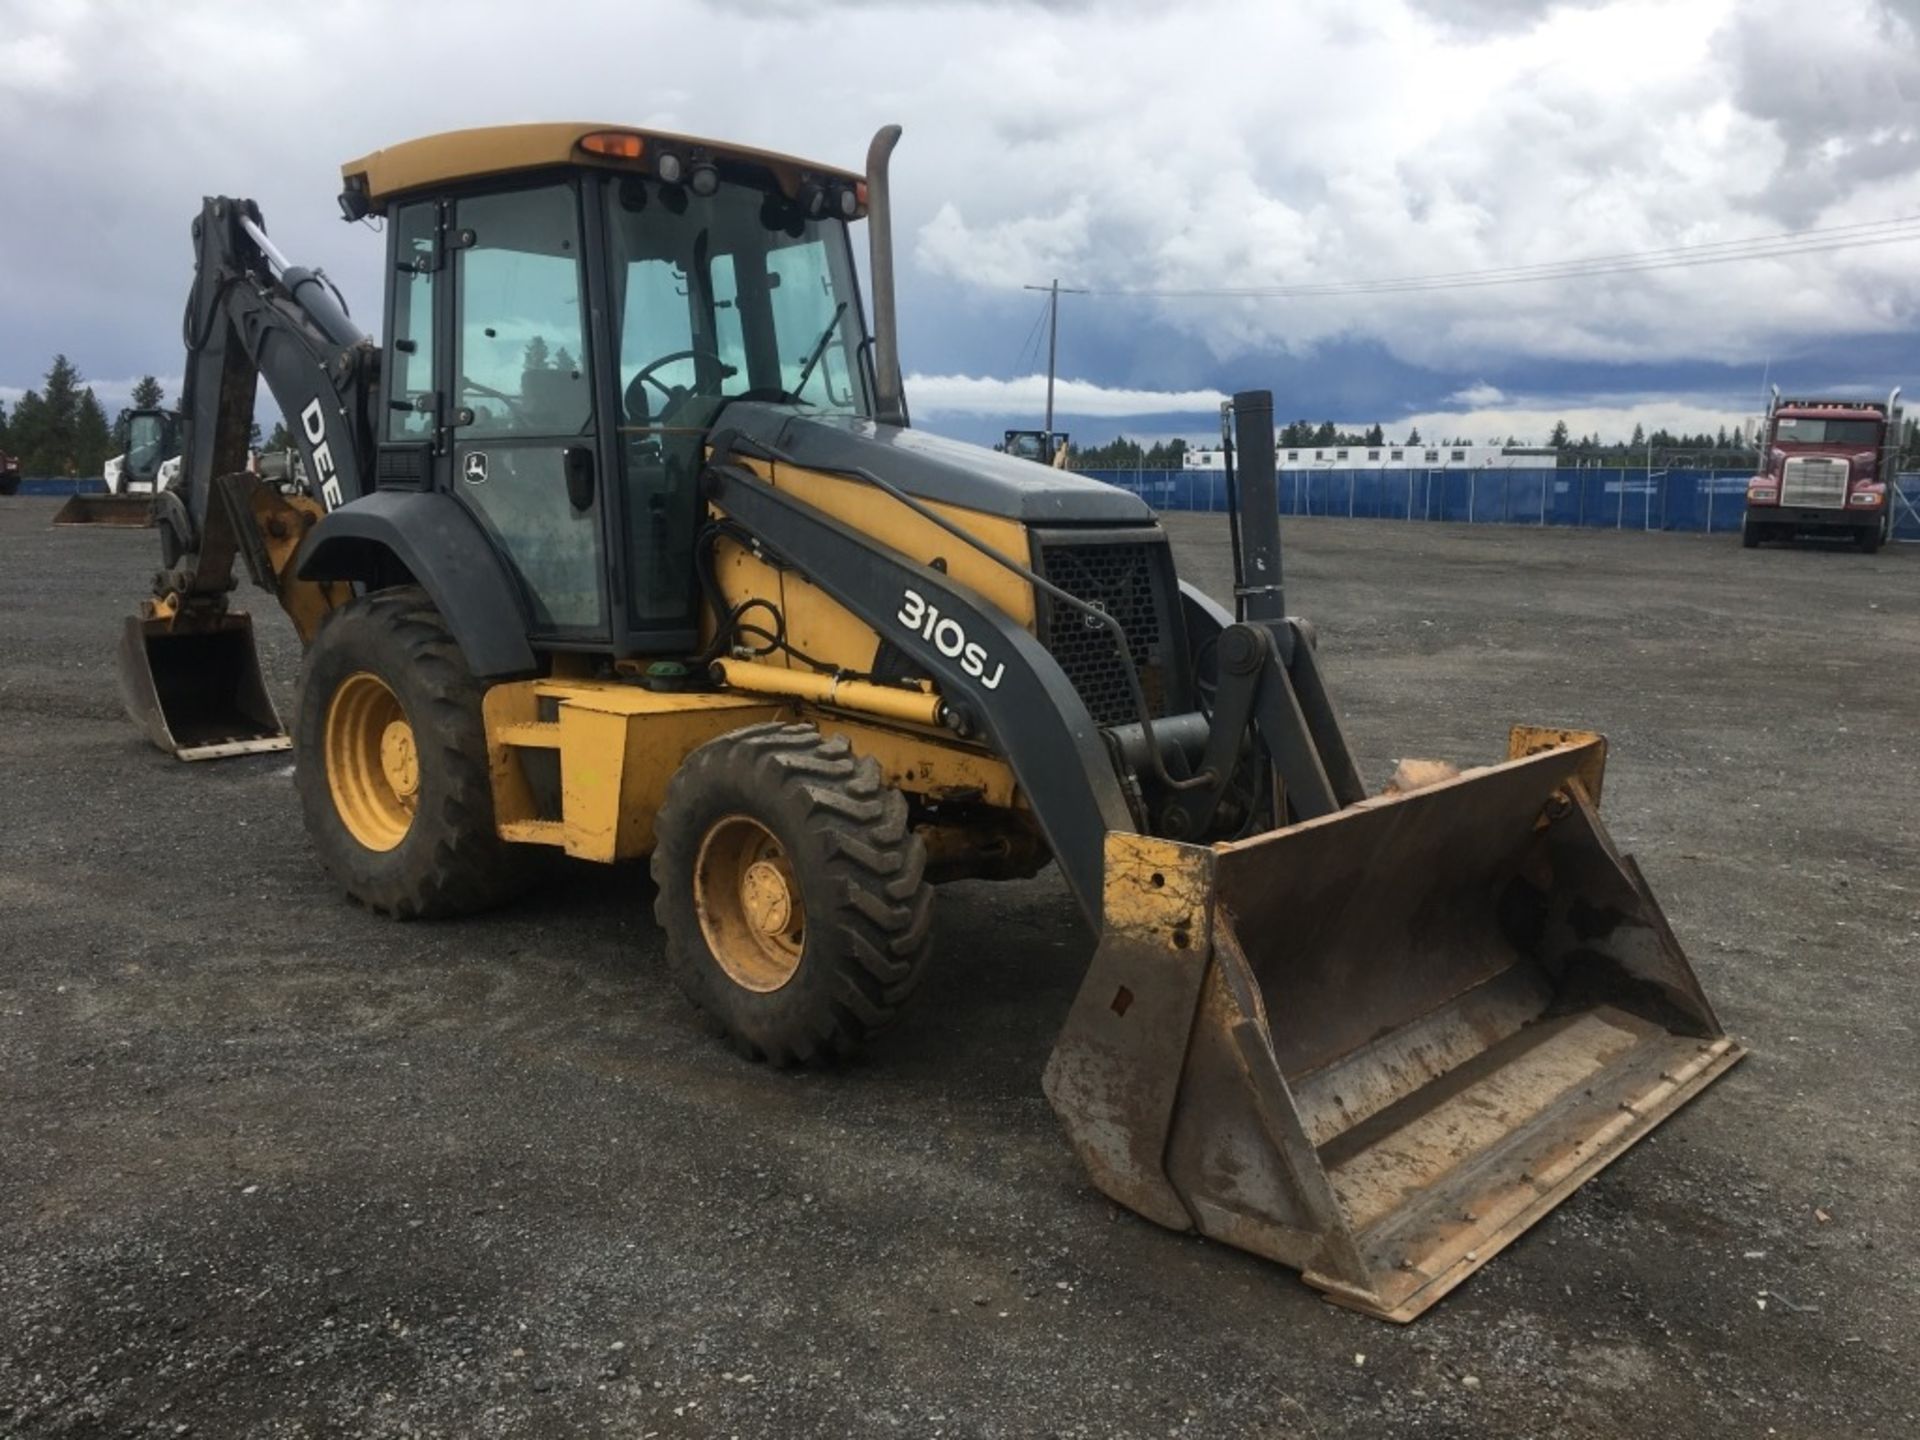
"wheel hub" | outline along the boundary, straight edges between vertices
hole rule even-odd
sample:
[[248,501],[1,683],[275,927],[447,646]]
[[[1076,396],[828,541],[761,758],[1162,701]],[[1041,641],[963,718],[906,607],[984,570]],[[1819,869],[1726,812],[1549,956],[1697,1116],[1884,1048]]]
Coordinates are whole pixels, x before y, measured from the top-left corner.
[[784,934],[789,926],[792,908],[792,896],[785,876],[776,864],[767,860],[757,860],[749,866],[742,880],[741,897],[746,917],[760,934],[771,937]]
[[396,794],[408,800],[417,794],[419,783],[419,766],[413,731],[403,717],[392,721],[385,727],[381,739],[381,760],[385,778]]
[[348,676],[333,693],[324,719],[322,753],[336,815],[353,839],[369,850],[384,852],[397,848],[409,833],[417,806],[421,779],[420,761],[415,733],[395,693],[382,678],[366,670]]
[[786,849],[767,827],[747,815],[731,815],[712,824],[702,841],[694,870],[695,907],[709,951],[728,977],[741,987],[761,994],[784,987],[798,972],[804,952],[805,906]]

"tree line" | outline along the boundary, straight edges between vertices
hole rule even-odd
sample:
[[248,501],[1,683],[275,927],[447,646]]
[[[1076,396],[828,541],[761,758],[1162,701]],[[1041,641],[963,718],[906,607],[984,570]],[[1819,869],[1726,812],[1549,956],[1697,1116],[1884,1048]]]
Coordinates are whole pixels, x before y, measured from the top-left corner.
[[[131,410],[165,408],[167,399],[164,387],[152,374],[141,377],[130,390],[129,402],[110,423],[95,392],[69,357],[57,353],[38,387],[27,389],[10,411],[0,400],[0,452],[15,457],[23,474],[34,476],[99,477],[108,459],[125,451]],[[254,424],[250,442],[254,449],[283,449],[292,446],[284,422],[276,422],[272,437],[263,445],[259,424]]]
[[40,387],[27,389],[9,414],[0,402],[0,450],[17,457],[23,473],[46,475],[97,475],[115,450],[113,430],[98,398],[66,355],[56,355]]

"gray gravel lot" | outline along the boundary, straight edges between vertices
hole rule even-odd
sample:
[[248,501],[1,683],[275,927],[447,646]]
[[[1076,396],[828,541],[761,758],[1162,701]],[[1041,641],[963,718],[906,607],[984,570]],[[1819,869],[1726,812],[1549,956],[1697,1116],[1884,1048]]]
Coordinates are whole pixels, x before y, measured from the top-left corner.
[[[1652,879],[1725,1022],[1756,1054],[1412,1327],[1395,1328],[1327,1306],[1287,1271],[1121,1214],[1083,1180],[1039,1092],[1039,1073],[1091,946],[1057,877],[942,892],[938,965],[907,1023],[837,1074],[782,1074],[745,1064],[701,1033],[662,971],[645,870],[559,866],[533,900],[502,916],[436,926],[383,923],[338,896],[307,852],[285,756],[185,767],[149,750],[119,714],[112,665],[117,626],[154,566],[152,533],[48,530],[53,501],[3,499],[0,522],[0,1435],[1221,1436],[1911,1436],[1920,1432],[1920,1200],[1920,546],[1867,557],[1812,548],[1742,552],[1734,540],[1320,520],[1289,524],[1290,599],[1321,626],[1321,653],[1372,778],[1402,754],[1498,759],[1509,720],[1592,725],[1613,740],[1605,814]],[[1211,517],[1170,518],[1187,575],[1222,590],[1225,529]],[[260,624],[266,661],[288,712],[298,645],[277,614]]]

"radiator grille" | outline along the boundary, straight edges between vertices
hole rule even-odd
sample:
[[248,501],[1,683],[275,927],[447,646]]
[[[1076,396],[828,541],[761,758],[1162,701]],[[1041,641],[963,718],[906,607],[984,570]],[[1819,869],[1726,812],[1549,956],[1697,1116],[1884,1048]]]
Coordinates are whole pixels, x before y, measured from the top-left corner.
[[[1051,543],[1040,547],[1040,571],[1048,580],[1079,599],[1098,606],[1121,622],[1151,715],[1165,714],[1167,646],[1165,611],[1159,593],[1164,541],[1162,542]],[[1138,715],[1122,657],[1109,629],[1043,592],[1039,598],[1040,637],[1099,725],[1130,724]]]
[[1788,458],[1784,467],[1781,503],[1789,506],[1840,507],[1845,505],[1849,467],[1843,460],[1810,456]]

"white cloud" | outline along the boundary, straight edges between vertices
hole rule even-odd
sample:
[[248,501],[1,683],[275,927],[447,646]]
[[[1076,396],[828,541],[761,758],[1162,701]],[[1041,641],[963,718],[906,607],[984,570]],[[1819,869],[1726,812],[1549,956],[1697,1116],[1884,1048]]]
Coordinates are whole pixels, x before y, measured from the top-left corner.
[[1482,381],[1446,396],[1448,402],[1474,408],[1482,408],[1497,405],[1508,397],[1497,387]]
[[76,68],[61,37],[49,34],[31,33],[7,39],[0,39],[0,93],[9,90],[28,95],[54,94],[68,89],[76,76]]
[[[856,164],[879,122],[906,125],[895,163],[903,313],[966,311],[985,291],[1048,281],[1122,289],[1246,287],[1467,271],[1750,236],[1786,227],[1920,213],[1920,66],[1912,25],[1880,0],[1833,0],[1814,17],[1782,0],[1357,0],[1276,6],[1267,0],[871,3],[824,8],[794,0],[735,0],[723,16],[693,0],[583,0],[567,21],[503,0],[421,0],[406,11],[406,33],[433,37],[436,74],[492,77],[510,56],[515,85],[418,86],[419,46],[394,42],[393,8],[373,0],[258,0],[239,28],[228,0],[183,0],[138,9],[84,0],[0,0],[0,132],[19,140],[0,157],[0,187],[12,198],[0,303],[7,383],[28,384],[56,348],[103,374],[179,367],[178,317],[191,266],[187,226],[203,194],[253,195],[289,256],[335,274],[367,329],[378,329],[382,241],[333,217],[339,161],[401,138],[459,126],[580,115],[632,120]],[[1215,362],[1365,339],[1418,368],[1514,384],[1514,366],[1536,361],[1753,363],[1821,337],[1911,334],[1920,318],[1920,270],[1912,244],[1553,284],[1305,300],[1082,299],[1108,316],[1177,327]],[[271,104],[232,76],[296,73],[316,57],[353,55],[355,101],[320,127],[301,105]],[[635,57],[709,53],[724,23],[729,85],[635,87]],[[826,22],[838,56],[859,56],[859,85],[825,86],[793,57],[816,52]],[[1156,356],[1133,353],[1101,369],[1152,384]],[[917,339],[923,369],[962,367]]]
[[[1835,0],[1804,46],[1805,13],[1778,0],[1614,0],[1582,6],[1440,5],[1364,0],[1343,9],[1194,2],[1121,27],[1035,16],[1024,27],[1020,59],[1071,56],[1082,108],[1012,146],[986,186],[968,175],[917,234],[919,263],[966,285],[1003,288],[1050,278],[1113,291],[1269,287],[1483,270],[1779,233],[1785,224],[1830,224],[1920,212],[1920,60],[1912,29],[1876,0]],[[1301,355],[1341,337],[1379,341],[1400,360],[1445,371],[1528,358],[1613,362],[1750,361],[1813,337],[1904,333],[1920,313],[1920,272],[1907,245],[1547,283],[1315,299],[1113,299],[1204,338],[1220,359],[1278,347]],[[1236,37],[1191,66],[1180,62],[1195,31]],[[986,115],[1030,103],[993,75]],[[1785,51],[1799,70],[1786,90],[1771,83]],[[951,71],[936,66],[929,93],[958,90]]]
[[[916,416],[969,415],[993,417],[1031,415],[1037,424],[1046,403],[1046,376],[1037,374],[1011,380],[959,375],[911,375],[904,381],[910,407]],[[1216,414],[1226,395],[1212,390],[1168,391],[1107,387],[1089,382],[1062,378],[1055,381],[1055,415],[1119,419],[1149,415]]]
[[1503,406],[1466,406],[1409,415],[1385,427],[1391,439],[1401,439],[1415,426],[1427,441],[1464,436],[1481,443],[1503,442],[1510,436],[1526,444],[1546,444],[1556,422],[1564,421],[1573,436],[1598,435],[1603,442],[1626,442],[1638,425],[1648,432],[1663,429],[1676,434],[1714,433],[1723,428],[1731,431],[1755,419],[1759,406],[1744,410],[1701,398],[1643,397],[1612,397],[1559,403],[1534,400]]

